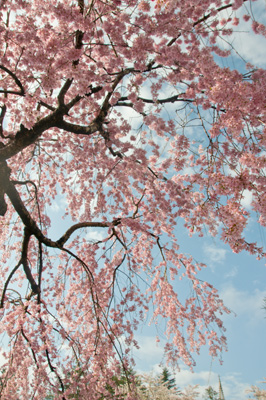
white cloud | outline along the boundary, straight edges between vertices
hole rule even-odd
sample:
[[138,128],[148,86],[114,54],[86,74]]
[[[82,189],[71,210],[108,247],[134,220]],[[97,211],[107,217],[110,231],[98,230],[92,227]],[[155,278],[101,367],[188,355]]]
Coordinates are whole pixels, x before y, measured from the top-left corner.
[[[237,10],[236,15],[239,19],[239,25],[234,27],[234,33],[228,37],[228,42],[222,37],[218,39],[218,42],[221,47],[226,49],[231,47],[231,44],[235,50],[235,54],[232,59],[227,60],[232,63],[231,67],[234,67],[234,59],[239,59],[241,58],[259,68],[265,68],[266,64],[265,59],[265,55],[262,50],[266,45],[266,38],[261,35],[258,35],[253,32],[251,25],[253,18],[258,22],[265,24],[265,3],[263,0],[259,0],[251,3],[246,3],[241,9]],[[244,22],[243,17],[244,14],[253,15],[249,22]],[[231,11],[226,10],[220,14],[221,16],[228,17]],[[230,23],[226,27],[231,28]]]
[[262,321],[265,315],[265,311],[262,310],[263,300],[266,296],[266,291],[262,291],[258,289],[256,289],[252,292],[238,290],[238,289],[231,285],[226,285],[221,291],[220,295],[224,302],[227,307],[228,307],[239,316],[244,315],[248,322],[254,323],[257,321]]
[[[198,372],[193,373],[187,369],[183,369],[175,374],[176,383],[179,388],[183,389],[190,384],[191,386],[198,385],[197,389],[202,396],[204,394],[207,387],[212,386],[215,391],[219,392],[219,376],[217,372],[203,370]],[[242,382],[240,374],[232,372],[234,373],[223,375],[221,377],[221,382],[224,395],[226,399],[235,400],[243,400],[248,398],[246,391],[250,384]]]
[[205,244],[203,248],[204,253],[206,258],[208,259],[206,261],[211,268],[213,270],[217,264],[222,264],[224,261],[226,257],[226,250],[222,248],[219,248],[217,245],[213,244],[214,245],[209,244]]
[[3,356],[4,352],[6,352],[6,348],[7,347],[3,346],[3,351],[1,347],[0,349],[0,370],[1,368],[7,361],[6,357]]
[[[187,370],[183,370],[175,375],[177,385],[182,388],[189,385],[199,385],[197,389],[203,395],[207,387],[212,386],[215,391],[219,392],[219,378],[218,373],[214,372],[206,371],[201,371],[196,373],[192,373]],[[247,395],[246,390],[249,385],[241,381],[241,374],[233,373],[229,375],[225,375],[221,376],[221,382],[224,395],[226,399],[235,400],[242,400],[247,399]]]
[[238,273],[238,268],[236,266],[232,266],[229,272],[225,274],[225,278],[231,278],[235,277]]
[[[193,385],[198,384],[201,386],[206,387],[210,384],[213,379],[214,381],[214,374],[209,371],[191,372],[190,370],[186,369],[181,369],[179,372],[175,373],[175,378],[177,386],[183,389],[185,387],[189,385]],[[213,378],[212,380],[209,378]]]
[[[176,384],[179,389],[184,390],[185,387],[198,385],[197,390],[202,397],[205,393],[205,390],[211,385],[215,391],[219,392],[219,376],[217,372],[204,370],[194,373],[189,370],[184,368],[178,372],[172,373],[175,378]],[[242,381],[240,374],[233,372],[234,373],[222,375],[220,379],[221,379],[222,388],[226,399],[235,400],[243,400],[248,398],[248,395],[246,391],[249,387],[249,384]],[[158,364],[154,366],[153,372],[157,374],[161,373],[161,369]]]
[[89,230],[87,234],[86,232],[85,238],[86,240],[99,241],[103,240],[104,238],[104,234],[98,230]]
[[146,335],[140,336],[136,335],[136,340],[137,340],[140,347],[140,349],[138,350],[134,350],[134,354],[136,358],[137,361],[144,361],[146,366],[148,367],[148,370],[152,369],[152,365],[154,365],[154,363],[159,361],[163,359],[164,351],[163,347],[162,342],[158,343],[156,343],[155,336],[144,336]]
[[223,390],[225,398],[232,400],[243,400],[248,398],[248,395],[246,391],[249,386],[248,384],[241,381],[241,379],[240,374],[234,373],[230,374],[232,375],[226,375],[222,377],[221,378]]
[[243,196],[241,200],[241,205],[246,208],[246,209],[251,210],[251,205],[253,197],[252,192],[248,190],[244,190],[242,196]]
[[[260,35],[256,35],[252,32],[247,30],[245,24],[240,24],[239,30],[241,31],[238,35],[235,35],[233,42],[233,45],[237,52],[248,62],[256,66],[261,68],[265,67],[265,56],[261,49],[266,47],[266,39]],[[245,32],[242,31],[241,32],[242,28]]]

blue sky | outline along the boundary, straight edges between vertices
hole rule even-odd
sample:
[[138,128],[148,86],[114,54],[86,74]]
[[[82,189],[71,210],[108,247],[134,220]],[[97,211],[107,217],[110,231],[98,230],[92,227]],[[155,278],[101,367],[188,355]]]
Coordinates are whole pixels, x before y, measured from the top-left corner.
[[[263,299],[266,295],[266,272],[265,261],[258,261],[247,253],[233,254],[229,248],[218,240],[209,237],[186,239],[184,234],[183,244],[185,249],[192,253],[194,257],[207,263],[208,267],[204,272],[205,278],[217,288],[226,305],[232,310],[231,314],[223,317],[228,343],[228,352],[222,353],[223,362],[222,366],[217,359],[212,360],[206,348],[202,351],[201,355],[195,358],[197,363],[193,375],[186,367],[182,367],[180,372],[175,372],[176,382],[181,388],[189,384],[200,384],[199,390],[203,393],[208,384],[218,388],[218,375],[221,376],[225,397],[230,400],[240,400],[246,398],[245,389],[260,382],[266,374],[266,310],[262,309]],[[154,371],[155,373],[160,371],[159,363],[163,360],[163,349],[155,344],[153,337],[156,333],[153,327],[143,329],[139,338],[141,349],[136,353],[137,369],[141,371]],[[250,234],[256,234],[259,240],[261,236],[258,226],[254,223],[254,227],[250,228]]]

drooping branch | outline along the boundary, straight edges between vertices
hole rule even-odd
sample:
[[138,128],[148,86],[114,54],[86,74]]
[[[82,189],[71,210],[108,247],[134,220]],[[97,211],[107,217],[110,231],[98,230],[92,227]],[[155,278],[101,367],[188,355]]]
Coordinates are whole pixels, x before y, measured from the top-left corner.
[[16,189],[14,184],[12,182],[8,182],[8,183],[5,187],[5,191],[17,213],[21,219],[23,223],[30,233],[34,235],[37,239],[46,245],[50,247],[57,247],[56,243],[44,236],[42,232],[37,225],[35,221],[31,216],[20,197],[20,196]]
[[5,282],[4,287],[2,293],[0,304],[0,308],[3,308],[4,305],[5,295],[7,289],[10,281],[15,273],[21,265],[22,264],[22,260],[20,259],[18,263],[13,269],[10,273],[6,281]]
[[26,335],[22,327],[21,331],[20,331],[24,339],[25,339],[29,346],[32,354],[32,356],[34,360],[35,364],[38,370],[39,367],[36,355],[34,349],[33,349],[30,341]]
[[21,253],[21,257],[18,263],[17,264],[10,273],[6,281],[5,282],[4,287],[2,293],[0,304],[0,308],[3,308],[6,291],[8,287],[10,281],[15,273],[21,265],[23,265],[24,271],[27,278],[31,286],[32,292],[36,294],[39,293],[39,288],[34,279],[30,270],[28,263],[27,257],[29,243],[31,235],[28,229],[25,226],[24,230],[24,234]]
[[[56,369],[57,368],[53,366],[51,360],[48,349],[45,350],[47,361],[48,361],[48,365],[52,373],[53,372],[55,374],[59,382],[63,393],[65,392],[65,388],[62,379],[58,373]],[[63,394],[62,399],[62,400],[66,400],[65,396]]]
[[107,228],[112,226],[116,226],[120,224],[120,219],[116,219],[111,222],[84,222],[75,224],[64,233],[59,240],[55,241],[48,238],[43,234],[41,230],[37,225],[35,221],[31,216],[20,197],[20,196],[16,189],[14,184],[10,180],[5,187],[6,194],[7,194],[12,204],[28,231],[32,234],[42,243],[49,247],[57,248],[61,249],[62,247],[74,232],[79,229],[86,227],[102,227]]
[[29,267],[28,260],[28,247],[31,235],[30,231],[26,228],[24,230],[24,245],[22,251],[21,263],[22,263],[25,274],[31,286],[32,292],[36,294],[40,293],[40,289],[32,275],[31,271]]
[[38,245],[39,249],[38,260],[38,290],[39,288],[38,297],[38,304],[40,304],[41,300],[41,287],[42,281],[43,263],[43,253],[42,244],[39,240]]
[[[7,166],[5,162],[4,163],[0,163],[0,174],[1,178],[0,191],[0,216],[4,216],[7,210],[7,205],[5,199],[6,185],[8,184],[11,170]],[[4,146],[1,142],[0,145],[0,150],[2,146]]]

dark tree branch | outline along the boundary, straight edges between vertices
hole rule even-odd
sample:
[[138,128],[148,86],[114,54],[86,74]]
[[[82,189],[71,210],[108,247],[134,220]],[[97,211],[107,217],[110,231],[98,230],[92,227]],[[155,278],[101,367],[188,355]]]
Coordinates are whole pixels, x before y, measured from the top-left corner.
[[[61,90],[58,97],[59,105],[57,109],[55,109],[43,103],[39,103],[52,110],[51,114],[37,121],[31,129],[27,129],[21,123],[20,130],[15,135],[13,141],[0,149],[0,162],[4,161],[19,153],[25,148],[31,145],[46,131],[51,128],[56,127],[75,133],[82,133],[86,134],[94,132],[96,131],[89,126],[86,132],[86,128],[82,127],[82,131],[77,132],[76,126],[63,121],[63,116],[68,114],[69,110],[81,100],[84,96],[77,96],[65,105],[64,102],[64,97],[71,84],[71,80],[67,80]],[[102,89],[102,87],[97,87],[93,88],[89,86],[90,92],[84,97],[88,97]],[[102,119],[103,117],[102,112],[98,118]],[[91,124],[93,128],[95,120]]]
[[10,273],[6,281],[5,282],[4,287],[2,293],[0,304],[0,308],[3,308],[4,304],[6,290],[7,290],[9,283],[12,278],[14,274],[18,269],[21,265],[22,264],[22,260],[20,258],[20,260],[16,266],[13,269]]
[[29,340],[25,334],[23,330],[24,329],[21,329],[21,333],[24,339],[25,339],[29,346],[31,350],[32,355],[35,363],[36,367],[39,368],[36,356],[34,351]]
[[[179,95],[172,96],[164,99],[160,99],[156,100],[139,97],[137,99],[149,104],[157,104],[174,103],[178,101],[188,102],[192,102],[195,100],[191,99],[186,99],[178,97],[182,94],[177,94]],[[128,100],[128,97],[124,96],[122,97],[121,97],[115,105],[118,106],[125,106],[134,107],[134,105],[132,102],[128,103],[125,102]]]
[[3,127],[4,119],[6,114],[7,108],[5,104],[1,107],[0,122],[0,136],[4,139],[13,139],[13,135],[9,135],[5,136],[3,133]]
[[65,105],[64,104],[64,99],[67,92],[69,88],[70,88],[73,81],[73,79],[67,79],[65,83],[61,89],[58,96],[58,102],[59,106]]
[[[9,182],[9,181],[11,170],[7,165],[6,162],[1,163],[0,161],[0,174],[1,178],[0,191],[0,216],[4,216],[7,210],[7,205],[5,199],[6,188]],[[4,145],[3,143],[0,143],[0,150],[1,152],[1,148],[5,146]]]
[[123,159],[123,156],[121,152],[113,150],[112,146],[110,144],[111,140],[110,139],[109,132],[102,129],[100,131],[101,136],[104,138],[106,146],[114,158],[115,157],[120,157],[118,158]]
[[31,234],[29,230],[28,230],[26,226],[24,229],[24,245],[22,251],[22,255],[21,260],[24,270],[26,276],[31,286],[32,292],[36,294],[39,294],[40,290],[39,286],[38,286],[33,277],[30,269],[28,263],[27,255],[29,242],[30,240]]
[[53,241],[45,236],[43,234],[41,230],[37,225],[35,221],[31,216],[20,197],[20,196],[16,189],[14,182],[9,180],[10,173],[10,169],[6,164],[2,163],[3,182],[1,186],[9,198],[11,202],[17,213],[21,219],[27,230],[30,234],[35,236],[37,240],[49,247],[58,248],[60,249],[66,242],[72,234],[78,229],[86,227],[105,227],[116,226],[120,224],[120,219],[117,219],[111,222],[85,222],[79,223],[74,225],[66,231],[64,235],[57,241]]
[[78,0],[78,4],[80,11],[81,14],[85,13],[84,12],[84,0]]
[[0,89],[0,93],[8,94],[12,94],[22,96],[23,96],[25,95],[20,92],[13,90],[8,90]]
[[[52,365],[51,360],[49,355],[49,351],[46,349],[45,351],[47,360],[48,362],[49,367],[52,373],[53,372],[56,376],[57,378],[60,383],[60,384],[61,387],[63,394],[65,390],[63,382],[60,376],[56,370],[56,368]],[[65,396],[62,396],[62,400],[66,400]]]
[[73,124],[63,120],[59,121],[55,124],[55,127],[62,129],[68,132],[70,132],[76,134],[90,135],[100,130],[100,124],[96,122],[97,119],[93,120],[88,126],[85,126]]
[[41,300],[41,281],[42,277],[43,263],[43,257],[42,244],[39,240],[38,244],[39,248],[39,260],[38,277],[38,286],[39,290],[38,295],[38,304],[40,304]]
[[20,92],[13,91],[9,91],[1,90],[0,92],[4,93],[8,93],[17,94],[23,96],[25,95],[25,91],[21,82],[13,72],[11,71],[6,67],[2,65],[0,65],[0,69],[1,69],[10,75],[20,89]]
[[138,99],[146,103],[158,104],[173,103],[177,102],[178,101],[192,102],[195,100],[180,98],[179,96],[181,95],[177,95],[164,99],[159,99],[155,101],[154,101],[151,99],[147,99],[139,97]]
[[60,247],[64,246],[64,245],[73,233],[77,230],[83,228],[96,227],[100,228],[104,228],[112,226],[116,226],[120,224],[121,221],[118,218],[116,221],[115,219],[112,223],[94,222],[83,222],[72,225],[56,243],[57,243],[58,247]]
[[41,106],[42,106],[48,109],[49,109],[49,110],[54,112],[56,109],[56,108],[42,101],[39,101],[38,106],[38,110],[40,107]]
[[92,85],[89,85],[88,87],[89,91],[83,96],[78,95],[68,103],[67,102],[66,107],[68,111],[74,106],[82,99],[85,97],[89,97],[93,94],[98,92],[104,88],[101,86],[92,87]]
[[61,249],[62,247],[74,232],[78,229],[86,227],[102,227],[107,228],[111,226],[118,226],[121,222],[119,218],[111,222],[83,222],[76,224],[69,228],[61,238],[57,241],[53,241],[45,236],[37,225],[34,219],[32,218],[20,197],[13,182],[9,181],[10,171],[9,167],[5,163],[5,169],[2,164],[2,170],[4,173],[4,183],[2,187],[9,198],[18,215],[19,215],[22,221],[30,235],[34,235],[38,241],[44,244],[49,247],[57,248]]
[[11,182],[15,185],[26,185],[31,184],[34,188],[35,194],[37,197],[37,190],[38,192],[36,184],[33,181],[29,180],[23,181],[11,180]]
[[[107,94],[104,100],[100,111],[97,117],[87,126],[83,126],[70,123],[62,119],[58,120],[55,126],[59,128],[76,134],[80,134],[89,135],[102,130],[102,125],[107,115],[108,111],[111,107],[109,101],[113,93],[113,92],[124,76],[132,72],[132,69],[128,69],[119,73],[114,81],[112,86],[112,90]],[[83,98],[78,95],[72,101],[65,105],[65,108],[69,110]],[[85,96],[88,97],[102,89],[103,88],[99,86],[94,88],[90,87],[90,92]]]
[[22,124],[20,127],[20,129],[16,134],[13,141],[8,144],[4,147],[0,149],[0,162],[8,159],[17,154],[30,145],[36,142],[36,141],[42,134],[44,132],[50,128],[56,126],[57,121],[63,118],[63,115],[68,111],[64,107],[60,107],[48,116],[44,117],[39,121],[30,129],[25,128]]
[[6,108],[7,109],[5,104],[1,107],[0,122],[0,136],[3,138],[5,138],[3,134],[3,123],[6,112]]
[[27,258],[28,247],[30,239],[31,234],[27,228],[25,226],[24,230],[24,234],[22,246],[21,257],[18,263],[13,269],[10,273],[5,283],[2,294],[0,304],[0,308],[3,308],[4,304],[5,294],[8,287],[10,281],[15,273],[21,265],[23,265],[24,271],[29,282],[31,286],[32,291],[36,294],[40,293],[39,292],[39,288],[34,279],[29,268]]
[[35,221],[31,216],[29,213],[20,197],[20,196],[16,189],[14,184],[11,183],[13,182],[9,182],[5,189],[6,193],[8,196],[12,204],[23,223],[30,233],[34,235],[37,239],[46,245],[50,247],[57,247],[56,243],[53,241],[45,237],[42,232],[37,225]]

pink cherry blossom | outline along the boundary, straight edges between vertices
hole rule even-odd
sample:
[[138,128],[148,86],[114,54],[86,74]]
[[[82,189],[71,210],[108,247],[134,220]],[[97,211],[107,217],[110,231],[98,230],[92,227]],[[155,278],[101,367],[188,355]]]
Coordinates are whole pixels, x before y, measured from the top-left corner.
[[[1,310],[0,332],[4,362],[1,379],[1,400],[43,399],[50,393],[57,399],[70,399],[77,395],[82,399],[97,400],[110,397],[109,387],[114,385],[113,378],[134,365],[131,348],[139,348],[134,333],[147,320],[156,324],[165,319],[166,360],[176,365],[182,360],[192,368],[195,363],[192,352],[199,353],[202,346],[208,345],[211,356],[216,356],[226,349],[225,331],[221,315],[229,312],[214,286],[201,280],[201,269],[207,267],[183,252],[179,238],[180,220],[191,235],[203,236],[206,230],[222,239],[236,254],[244,249],[259,258],[265,257],[265,250],[256,243],[246,241],[245,230],[253,210],[257,215],[259,224],[266,226],[265,134],[266,114],[265,100],[266,70],[246,64],[246,71],[222,67],[218,59],[232,54],[220,46],[221,40],[229,41],[239,21],[259,35],[265,36],[265,26],[242,10],[244,1],[178,0],[115,0],[111,1],[57,0],[5,0],[0,3],[0,153]],[[252,194],[251,210],[244,207],[243,198],[245,190]],[[190,287],[189,296],[185,297],[182,287]],[[128,378],[129,397],[135,398]]]

